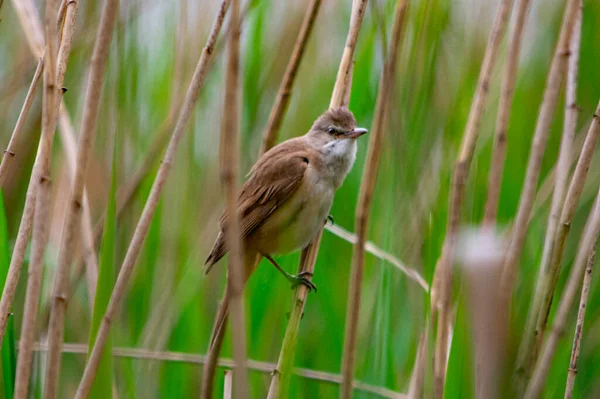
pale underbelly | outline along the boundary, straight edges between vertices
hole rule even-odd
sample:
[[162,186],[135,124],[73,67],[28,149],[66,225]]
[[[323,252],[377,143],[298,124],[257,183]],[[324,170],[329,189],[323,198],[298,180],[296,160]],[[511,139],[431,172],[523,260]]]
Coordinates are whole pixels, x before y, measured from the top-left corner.
[[257,229],[254,239],[259,251],[268,254],[286,254],[306,247],[312,240],[323,226],[332,205],[334,190],[321,187],[315,187],[302,198],[293,198],[284,206],[274,212],[264,225]]

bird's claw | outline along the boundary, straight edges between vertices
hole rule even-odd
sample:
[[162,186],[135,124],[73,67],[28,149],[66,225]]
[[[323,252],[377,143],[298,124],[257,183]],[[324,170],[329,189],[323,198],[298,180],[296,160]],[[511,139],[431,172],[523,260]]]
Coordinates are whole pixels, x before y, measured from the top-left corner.
[[299,285],[303,285],[307,287],[309,291],[313,290],[317,293],[317,289],[316,285],[309,280],[308,277],[312,277],[313,273],[306,271],[305,271],[291,277],[292,284],[291,288],[294,289],[298,287]]
[[325,221],[325,224],[327,224],[327,221],[331,222],[331,226],[332,225],[336,224],[334,223],[334,219],[332,215],[328,215]]

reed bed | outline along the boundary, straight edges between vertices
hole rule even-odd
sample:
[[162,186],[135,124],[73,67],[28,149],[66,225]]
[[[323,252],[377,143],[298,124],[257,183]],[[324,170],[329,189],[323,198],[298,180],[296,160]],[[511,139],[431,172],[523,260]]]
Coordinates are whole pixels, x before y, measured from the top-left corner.
[[[488,4],[392,0],[270,2],[251,0],[148,2],[129,0],[93,2],[24,0],[0,3],[0,145],[4,151],[0,168],[0,391],[8,398],[199,397],[266,398],[488,398],[595,397],[599,395],[600,301],[595,251],[600,229],[600,172],[597,146],[600,135],[600,42],[600,4],[591,0],[568,0],[540,4],[526,0],[497,0]],[[205,277],[202,265],[218,230],[218,216],[226,207],[234,215],[236,193],[256,158],[278,142],[304,134],[325,108],[346,105],[370,134],[360,139],[356,163],[334,199],[331,221],[304,251],[274,257],[284,269],[310,272],[319,292],[300,286],[293,290],[263,261],[243,288],[235,283],[242,246]],[[218,305],[225,284],[232,297],[223,307]],[[213,320],[228,320],[231,325],[213,332]]]

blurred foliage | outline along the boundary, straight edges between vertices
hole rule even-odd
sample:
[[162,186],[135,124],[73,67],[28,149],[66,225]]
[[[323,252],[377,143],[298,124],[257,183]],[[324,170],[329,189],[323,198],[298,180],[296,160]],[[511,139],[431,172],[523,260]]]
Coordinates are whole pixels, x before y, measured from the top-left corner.
[[[410,2],[394,100],[373,205],[369,239],[417,269],[430,283],[444,237],[452,167],[465,125],[497,2],[425,0]],[[224,197],[219,185],[218,154],[224,59],[220,53],[208,76],[145,243],[118,319],[114,321],[112,339],[115,346],[205,354],[216,308],[224,285],[225,266],[220,265],[206,278],[201,265],[214,240]],[[189,3],[183,13],[176,2],[124,0],[111,52],[95,146],[86,182],[94,220],[106,210],[111,183],[112,134],[117,134],[116,181],[127,182],[142,161],[160,125],[172,109],[177,110],[216,11],[217,1]],[[390,264],[367,255],[359,331],[356,379],[402,392],[407,391],[419,338],[429,314],[429,295]],[[264,127],[308,2],[253,1],[243,26],[242,172],[249,170],[257,155]],[[499,219],[506,227],[515,215],[538,111],[562,15],[562,5],[555,1],[534,3],[528,21],[508,135],[508,152],[500,200]],[[301,325],[296,366],[340,373],[347,294],[352,248],[350,244],[325,232],[314,277],[319,293],[310,295]],[[289,109],[280,132],[280,141],[304,133],[328,104],[347,30],[351,2],[324,2],[300,69]],[[252,359],[277,362],[293,291],[266,262],[253,275],[246,289],[248,356]],[[6,146],[36,65],[10,3],[0,9],[0,144]],[[120,398],[186,398],[198,395],[201,367],[187,363],[115,358],[115,385]],[[381,31],[389,31],[394,0],[371,0],[358,42],[350,106],[361,126],[370,127],[383,57]],[[548,200],[534,213],[512,302],[510,341],[506,353],[513,362],[536,280],[549,205]],[[580,136],[585,131],[600,95],[600,2],[585,0],[578,96]],[[81,2],[78,26],[64,86],[70,88],[64,98],[77,131],[101,2]],[[504,51],[491,84],[491,96],[470,174],[463,212],[464,224],[478,224],[482,219]],[[8,241],[14,243],[40,130],[41,95],[39,91],[18,150],[18,161],[5,186]],[[597,276],[593,277],[576,383],[576,396],[593,398],[600,396],[600,289]],[[447,398],[473,398],[470,322],[465,311],[461,274],[456,275],[457,320],[451,349]],[[40,314],[47,314],[68,189],[67,165],[58,134],[52,160],[54,211]],[[336,223],[351,231],[368,139],[361,140],[356,165],[337,194],[331,213]],[[118,272],[156,172],[154,168],[116,227],[114,274]],[[89,333],[91,308],[86,286],[81,282],[68,304],[65,342],[86,343]],[[595,159],[569,239],[558,289],[562,290],[586,216],[600,179],[599,160]],[[546,398],[563,396],[573,328],[566,329],[547,381]],[[293,376],[290,398],[336,398],[338,385]],[[64,355],[60,397],[72,397],[83,369],[85,355]],[[541,172],[544,180],[557,159],[565,101],[561,100],[556,112]],[[251,372],[252,397],[264,397],[271,377]],[[16,327],[21,324],[25,286],[23,276],[14,305]],[[298,253],[277,258],[285,270],[295,271]],[[232,356],[228,336],[222,356]],[[174,67],[177,55],[183,59],[180,73]],[[356,393],[355,398],[376,398],[375,394]],[[187,30],[176,34],[185,17]],[[223,372],[215,385],[222,390]],[[47,326],[40,323],[40,338]]]

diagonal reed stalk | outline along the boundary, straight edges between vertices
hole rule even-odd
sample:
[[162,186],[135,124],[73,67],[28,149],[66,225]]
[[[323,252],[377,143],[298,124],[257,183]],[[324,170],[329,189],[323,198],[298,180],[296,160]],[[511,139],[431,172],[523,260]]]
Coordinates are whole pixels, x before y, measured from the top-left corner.
[[[304,286],[299,286],[296,290],[293,304],[277,364],[277,368],[273,375],[268,394],[268,399],[283,397],[287,394],[294,358],[300,322],[307,297],[308,289]],[[356,44],[366,9],[368,0],[355,0],[352,5],[352,9],[349,30],[339,67],[330,103],[330,109],[348,104],[343,101],[348,98],[350,90],[347,86],[351,83],[351,71]],[[313,274],[323,231],[321,230],[309,246],[302,251],[299,267],[299,271],[305,271]]]
[[567,282],[557,309],[554,321],[546,342],[541,352],[536,364],[530,381],[525,392],[524,399],[535,399],[539,397],[543,390],[549,369],[552,364],[552,359],[555,353],[559,339],[564,335],[564,331],[569,313],[575,300],[576,295],[582,283],[582,279],[585,272],[588,261],[598,239],[600,231],[600,190],[599,190],[592,210],[588,218],[586,226],[582,235],[576,257],[571,269]]
[[2,188],[12,164],[16,156],[16,142],[20,139],[26,119],[29,113],[40,78],[42,76],[44,57],[40,58],[29,88],[25,98],[24,103],[19,115],[14,129],[6,149],[5,148],[0,166],[0,189]]
[[591,282],[592,273],[592,269],[595,262],[595,250],[592,250],[589,256],[583,282],[575,330],[571,355],[569,365],[564,399],[572,399],[575,380],[577,372],[577,364],[580,348],[585,315]]
[[508,54],[503,74],[501,93],[495,129],[494,146],[489,174],[487,201],[485,206],[484,225],[490,227],[495,225],[497,216],[499,197],[506,154],[507,142],[507,133],[510,117],[510,112],[512,104],[517,75],[519,57],[526,18],[530,2],[530,0],[517,0],[515,21],[510,33],[509,42]]
[[362,177],[356,214],[355,229],[357,236],[357,243],[354,247],[348,293],[348,301],[346,313],[346,323],[343,355],[342,362],[342,375],[341,398],[350,398],[352,394],[352,387],[356,358],[356,348],[358,337],[358,329],[360,304],[362,289],[365,255],[365,247],[368,231],[371,204],[377,178],[387,120],[387,115],[390,109],[396,81],[396,69],[408,0],[399,0],[396,5],[391,37],[379,84],[378,98],[376,102],[364,172]]
[[434,398],[443,398],[447,363],[449,330],[451,322],[451,297],[455,243],[459,225],[462,205],[470,165],[479,133],[480,124],[487,101],[491,76],[496,62],[499,50],[508,22],[512,5],[512,0],[503,0],[500,4],[489,38],[479,76],[477,86],[462,141],[453,176],[446,233],[440,258],[434,274],[431,301],[433,308],[432,317],[438,316],[437,327],[436,344],[434,356]]
[[229,38],[223,116],[221,127],[220,162],[221,178],[225,193],[227,213],[229,217],[226,231],[228,247],[228,288],[229,306],[231,310],[232,338],[232,344],[235,362],[233,379],[234,397],[239,398],[247,398],[249,394],[248,375],[246,364],[246,335],[243,294],[244,278],[243,251],[240,234],[240,216],[237,210],[237,205],[239,165],[239,130],[240,48],[241,26],[239,0],[232,0],[230,8],[230,18],[232,29]]
[[409,388],[408,395],[407,393],[409,399],[419,399],[423,397],[425,378],[427,367],[428,355],[429,333],[429,322],[426,322],[425,327],[421,335],[416,355],[415,363],[413,367]]
[[230,0],[223,0],[205,46],[203,50],[186,93],[173,134],[154,182],[149,196],[131,241],[114,287],[106,313],[103,318],[75,397],[79,399],[86,398],[92,385],[103,350],[112,322],[126,289],[142,245],[149,228],[177,151],[178,146],[197,100],[213,57],[216,39],[221,29]]
[[548,75],[542,103],[535,128],[524,185],[521,193],[519,205],[509,244],[506,253],[500,285],[501,306],[508,306],[517,272],[518,265],[529,224],[529,219],[533,204],[540,174],[542,161],[548,137],[549,130],[566,70],[569,53],[569,45],[576,19],[578,4],[578,0],[567,0],[562,26]]
[[56,123],[56,105],[58,98],[56,77],[57,43],[56,11],[58,5],[56,1],[48,0],[46,4],[45,17],[45,36],[46,40],[42,118],[42,130],[37,158],[33,168],[31,182],[29,188],[34,193],[35,199],[31,255],[27,284],[24,311],[18,357],[14,398],[19,399],[25,399],[27,396],[32,363],[33,347],[39,297],[40,296],[45,249],[48,237],[50,217],[50,192],[51,188],[50,173],[50,161],[54,134]]
[[259,157],[276,144],[279,128],[280,128],[289,103],[298,69],[303,56],[305,48],[313,28],[321,4],[321,0],[311,0],[303,20],[291,57],[289,61],[283,78],[277,93],[275,102],[272,108],[263,137]]
[[74,250],[81,224],[85,178],[89,156],[93,146],[107,61],[119,4],[119,0],[106,0],[102,10],[97,36],[92,56],[86,94],[84,101],[83,113],[76,158],[76,164],[71,193],[65,219],[52,297],[50,319],[48,335],[49,349],[46,362],[45,395],[46,399],[54,399],[58,394],[61,364],[61,350],[63,342],[64,328],[64,320],[67,306],[70,269]]
[[[35,174],[33,170],[27,192],[26,199],[9,269],[0,304],[0,343],[2,342],[6,328],[9,312],[16,290],[31,230],[36,196]],[[71,43],[75,28],[75,21],[78,4],[77,0],[70,0],[67,5],[58,55],[56,87],[62,88],[68,60],[71,49]],[[35,6],[31,5],[31,0],[13,1],[24,31],[32,29],[41,29],[40,24],[36,16]],[[28,32],[28,38],[40,38],[39,42],[29,40],[29,46],[35,57],[42,57],[43,49],[43,33],[35,34]],[[75,137],[64,106],[57,109],[61,130],[67,132],[69,136]],[[86,260],[87,267],[90,271],[89,276],[96,272],[95,250],[89,247],[89,240],[85,240]],[[86,200],[84,207],[85,216],[83,228],[87,230],[85,237],[91,237],[91,219],[89,215],[89,207]],[[95,286],[94,281],[88,280],[88,286],[92,293]],[[58,90],[58,96],[62,95],[62,90]],[[55,106],[59,107],[60,100]]]
[[[554,287],[552,283],[554,274],[558,270],[550,267],[551,260],[562,211],[566,197],[571,160],[571,156],[577,121],[577,112],[576,97],[581,29],[581,7],[580,7],[570,44],[569,50],[570,54],[567,71],[565,114],[562,141],[556,168],[555,185],[550,214],[549,214],[539,274],[533,300],[530,309],[519,351],[516,368],[525,372],[525,377],[529,377],[529,372],[536,358],[545,326],[545,317],[540,318],[540,314],[548,310],[552,296]],[[543,325],[539,324],[539,320],[543,320]]]

